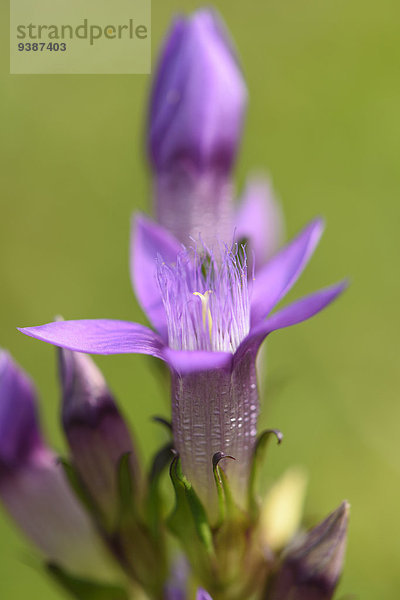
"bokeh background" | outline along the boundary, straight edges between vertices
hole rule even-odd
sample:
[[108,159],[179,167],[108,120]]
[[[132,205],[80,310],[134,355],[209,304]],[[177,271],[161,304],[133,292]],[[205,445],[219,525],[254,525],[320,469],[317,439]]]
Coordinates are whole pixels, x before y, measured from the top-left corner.
[[[346,569],[338,593],[366,600],[398,600],[400,587],[400,441],[399,365],[400,141],[400,5],[398,0],[251,0],[247,2],[215,1],[236,40],[251,96],[245,135],[235,175],[239,192],[250,170],[267,169],[284,207],[289,237],[315,214],[325,215],[328,225],[323,241],[291,298],[349,275],[352,285],[343,298],[314,320],[271,336],[268,348],[268,372],[261,425],[280,427],[286,435],[282,447],[271,447],[265,473],[266,485],[292,463],[304,465],[311,476],[305,509],[309,519],[320,519],[345,497],[351,502],[352,512]],[[150,210],[150,183],[143,150],[149,76],[9,76],[8,71],[8,5],[1,1],[1,168],[0,257],[1,270],[0,317],[1,345],[9,349],[35,379],[41,396],[42,421],[51,443],[62,453],[66,447],[58,424],[59,398],[53,348],[17,334],[14,326],[44,323],[61,313],[65,318],[110,317],[137,320],[144,318],[131,291],[128,273],[129,218],[133,210]],[[160,442],[163,434],[150,420],[151,414],[168,414],[168,402],[147,358],[136,356],[121,356],[98,359],[132,426],[147,460]],[[0,598],[61,599],[61,592],[39,572],[36,556],[2,511],[0,515]],[[188,1],[152,0],[152,40],[154,57],[174,12],[194,10],[200,3]]]

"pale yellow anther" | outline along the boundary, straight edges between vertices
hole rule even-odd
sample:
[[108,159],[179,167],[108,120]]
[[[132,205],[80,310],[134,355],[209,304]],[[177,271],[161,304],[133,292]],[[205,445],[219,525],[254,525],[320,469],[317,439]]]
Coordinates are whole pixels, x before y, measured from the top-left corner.
[[202,314],[203,326],[205,330],[208,322],[208,331],[211,342],[212,340],[212,320],[211,311],[209,307],[209,297],[213,290],[208,290],[203,294],[198,292],[194,292],[193,295],[197,296],[200,298],[202,305]]

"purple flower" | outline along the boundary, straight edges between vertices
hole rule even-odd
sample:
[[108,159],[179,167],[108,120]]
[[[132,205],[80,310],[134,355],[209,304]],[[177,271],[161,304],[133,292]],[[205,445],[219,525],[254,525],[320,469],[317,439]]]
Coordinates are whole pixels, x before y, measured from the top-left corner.
[[136,323],[107,320],[64,321],[20,330],[26,334],[41,340],[73,350],[98,354],[132,353],[150,354],[165,361],[170,368],[172,384],[172,421],[175,446],[181,457],[183,471],[211,512],[215,510],[216,497],[211,464],[213,454],[220,451],[235,457],[226,467],[237,502],[244,505],[250,463],[254,446],[259,407],[255,363],[257,352],[265,337],[274,331],[306,320],[327,306],[345,288],[345,283],[336,284],[297,301],[271,315],[272,310],[294,284],[310,258],[322,233],[323,225],[320,220],[313,221],[291,242],[277,254],[248,283],[245,252],[243,248],[226,248],[206,254],[201,250],[182,248],[167,231],[140,216],[136,222],[132,268],[133,281],[139,301],[157,332]]
[[0,351],[0,498],[9,513],[27,537],[32,541],[48,560],[75,574],[98,577],[99,573],[106,577],[109,570],[105,557],[105,551],[94,527],[68,485],[64,472],[55,455],[44,442],[39,428],[36,405],[36,396],[32,382],[5,351]]
[[206,243],[216,238],[228,241],[233,229],[233,188],[230,175],[241,137],[244,114],[247,102],[247,91],[232,43],[222,23],[216,14],[209,10],[201,10],[188,18],[177,18],[167,39],[161,56],[153,85],[150,104],[148,142],[150,162],[155,172],[155,211],[159,222],[186,244],[191,236],[201,235]]
[[101,373],[89,356],[60,349],[60,374],[63,392],[62,421],[72,455],[73,462],[92,499],[99,508],[107,529],[116,525],[120,503],[117,482],[118,465],[122,456],[128,452],[133,484],[137,497],[141,491],[141,485],[139,467],[131,436]]

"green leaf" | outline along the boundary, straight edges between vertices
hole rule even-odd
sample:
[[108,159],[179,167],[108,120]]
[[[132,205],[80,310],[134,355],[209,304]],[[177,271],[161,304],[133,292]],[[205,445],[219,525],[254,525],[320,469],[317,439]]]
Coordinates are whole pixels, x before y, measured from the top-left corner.
[[129,595],[124,589],[118,586],[96,582],[91,580],[82,579],[69,574],[56,565],[47,563],[46,567],[51,576],[74,598],[78,600],[129,600]]
[[259,504],[257,500],[257,494],[256,490],[260,467],[263,461],[267,445],[272,436],[275,436],[279,445],[282,442],[283,436],[282,432],[277,429],[269,429],[261,433],[258,437],[255,446],[253,454],[248,489],[248,505],[249,513],[253,521],[258,518],[259,510]]

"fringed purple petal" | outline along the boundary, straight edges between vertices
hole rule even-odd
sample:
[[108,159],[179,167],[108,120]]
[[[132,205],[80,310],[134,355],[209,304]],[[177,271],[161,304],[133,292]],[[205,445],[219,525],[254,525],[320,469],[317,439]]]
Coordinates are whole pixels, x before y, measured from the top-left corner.
[[346,280],[342,282],[331,286],[318,291],[295,302],[280,310],[265,321],[259,323],[251,329],[249,334],[239,347],[235,355],[235,361],[240,360],[246,352],[250,351],[256,354],[261,344],[265,337],[274,331],[294,325],[310,318],[322,310],[344,291],[348,284]]
[[246,251],[249,264],[248,272],[251,272],[253,266],[256,272],[279,248],[283,240],[284,220],[281,206],[274,196],[270,183],[266,178],[258,177],[249,180],[237,211],[235,221],[235,239],[239,242],[246,239]]
[[150,329],[140,324],[123,321],[102,319],[82,320],[60,321],[49,323],[42,326],[19,328],[21,332],[27,335],[54,345],[79,352],[102,355],[129,353],[149,354],[158,358],[162,358],[163,343],[160,337]]
[[137,297],[150,322],[165,341],[167,335],[165,313],[156,276],[158,255],[162,257],[167,263],[175,263],[177,254],[182,250],[180,243],[164,228],[141,215],[134,218],[131,240],[130,265],[132,283]]
[[6,351],[0,351],[0,480],[3,475],[15,471],[28,460],[30,455],[39,448],[44,447],[39,427],[36,403],[36,393],[32,382]]
[[323,223],[322,219],[316,219],[309,224],[299,235],[281,250],[256,274],[251,293],[251,326],[255,326],[260,320],[264,319],[295,283],[312,255],[323,231]]

